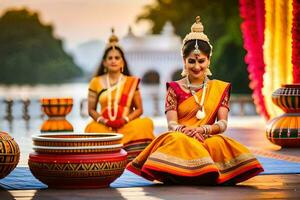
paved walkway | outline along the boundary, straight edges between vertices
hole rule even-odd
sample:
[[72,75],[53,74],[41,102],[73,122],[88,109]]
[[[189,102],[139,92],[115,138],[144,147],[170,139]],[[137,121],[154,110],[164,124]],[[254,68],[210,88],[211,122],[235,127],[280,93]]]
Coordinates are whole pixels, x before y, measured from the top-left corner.
[[[193,199],[209,200],[211,199],[216,200],[220,199],[224,200],[229,199],[296,199],[300,199],[300,174],[291,174],[289,175],[263,175],[257,176],[236,186],[221,186],[214,187],[196,186],[167,186],[163,185],[146,187],[122,188],[116,189],[108,188],[104,189],[86,190],[52,190],[48,189],[44,190],[0,190],[0,200],[13,199],[53,199],[57,200],[64,199],[134,199],[142,200],[145,199],[149,200],[156,199],[184,200]],[[255,154],[285,160],[300,162],[300,148],[292,149],[282,149],[278,146],[274,145],[267,140],[265,136],[265,123],[263,119],[256,117],[249,117],[245,118],[231,118],[229,128],[226,135],[235,139],[248,146]],[[165,122],[163,118],[155,118],[156,130],[156,134],[165,129]]]

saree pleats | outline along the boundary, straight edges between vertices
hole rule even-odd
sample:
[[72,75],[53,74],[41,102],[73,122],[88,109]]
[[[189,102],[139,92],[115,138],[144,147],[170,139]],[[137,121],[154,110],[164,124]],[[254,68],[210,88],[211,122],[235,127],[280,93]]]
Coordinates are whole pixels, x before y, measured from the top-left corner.
[[[127,167],[127,169],[150,180],[158,180],[164,182],[183,182],[184,180],[193,181],[193,183],[206,184],[222,184],[227,182],[236,183],[240,182],[258,174],[262,169],[258,161],[249,151],[249,150],[239,143],[229,138],[222,135],[216,135],[209,138],[202,143],[193,138],[187,136],[179,132],[169,132],[157,138],[131,163]],[[206,180],[201,180],[201,177],[206,177]],[[173,177],[169,175],[175,175]]]

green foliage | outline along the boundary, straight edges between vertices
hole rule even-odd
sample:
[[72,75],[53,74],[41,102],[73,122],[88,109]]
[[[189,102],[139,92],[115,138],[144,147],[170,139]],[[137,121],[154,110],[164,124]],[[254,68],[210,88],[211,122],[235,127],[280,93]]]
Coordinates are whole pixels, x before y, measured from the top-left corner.
[[0,83],[9,84],[25,84],[48,83],[57,83],[64,82],[73,78],[80,76],[82,73],[81,69],[75,65],[71,57],[63,51],[62,41],[53,36],[53,27],[48,25],[43,25],[40,21],[37,13],[31,13],[25,9],[23,10],[15,10],[7,11],[0,19],[0,71]]
[[250,93],[248,75],[244,61],[245,51],[243,48],[243,43],[240,28],[241,21],[238,8],[239,4],[238,0],[166,0],[158,0],[152,5],[147,5],[144,9],[143,13],[137,18],[137,21],[144,20],[150,20],[152,23],[152,33],[159,33],[162,29],[166,21],[170,21],[175,26],[175,33],[179,35],[183,38],[190,30],[191,25],[193,24],[196,16],[200,15],[204,28],[204,32],[209,36],[211,44],[214,45],[211,66],[214,78],[228,81],[232,83],[234,93]]

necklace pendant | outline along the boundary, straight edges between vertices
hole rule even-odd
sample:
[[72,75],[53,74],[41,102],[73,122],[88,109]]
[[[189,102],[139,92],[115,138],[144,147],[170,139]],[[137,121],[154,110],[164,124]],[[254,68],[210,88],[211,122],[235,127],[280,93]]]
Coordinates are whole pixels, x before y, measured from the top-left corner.
[[202,110],[198,110],[196,114],[196,118],[199,119],[203,119],[205,116],[205,112],[203,108]]

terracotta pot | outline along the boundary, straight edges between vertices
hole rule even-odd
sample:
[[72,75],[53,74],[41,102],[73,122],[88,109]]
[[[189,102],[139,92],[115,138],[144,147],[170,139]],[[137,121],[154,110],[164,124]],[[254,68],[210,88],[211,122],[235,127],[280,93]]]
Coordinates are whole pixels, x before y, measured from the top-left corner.
[[10,135],[9,137],[8,133],[2,132],[0,130],[0,179],[6,177],[17,165],[19,161],[20,156],[20,152],[19,147],[15,140]]
[[73,132],[73,127],[65,118],[65,116],[71,112],[73,104],[73,99],[71,98],[44,98],[40,100],[42,111],[50,118],[44,122],[41,127],[41,132],[62,132],[60,131],[69,132]]
[[282,85],[282,87],[276,90],[272,95],[272,99],[274,103],[282,109],[286,113],[271,120],[267,123],[266,135],[269,140],[273,143],[279,145],[283,147],[300,147],[300,84],[296,84],[292,85]]
[[282,85],[282,87],[273,92],[272,96],[272,100],[274,104],[275,104],[283,110],[284,112],[289,113],[300,113],[300,84],[284,84],[286,85]]
[[41,132],[73,132],[73,127],[71,123],[69,122],[64,118],[57,118],[51,117],[51,118],[45,121],[44,122],[41,127]]
[[55,134],[41,134],[33,137],[33,141],[35,153],[30,153],[28,164],[33,175],[42,182],[46,184],[51,188],[97,188],[106,187],[113,181],[123,173],[127,163],[127,152],[120,148],[122,147],[121,140],[124,135],[115,133],[97,133],[75,134],[67,134],[57,133]]
[[127,163],[127,154],[123,149],[122,151],[111,153],[104,153],[82,154],[53,154],[31,153],[29,157],[29,166],[32,173],[36,178],[45,184],[50,188],[80,189],[93,188],[99,188],[106,187],[123,173]]
[[50,117],[65,116],[71,112],[73,105],[73,99],[71,98],[44,98],[40,100],[43,112],[48,116]]

